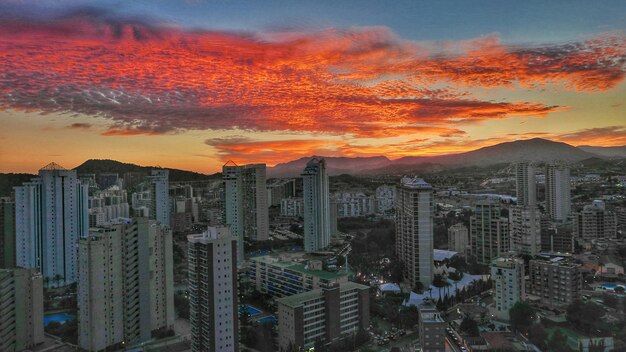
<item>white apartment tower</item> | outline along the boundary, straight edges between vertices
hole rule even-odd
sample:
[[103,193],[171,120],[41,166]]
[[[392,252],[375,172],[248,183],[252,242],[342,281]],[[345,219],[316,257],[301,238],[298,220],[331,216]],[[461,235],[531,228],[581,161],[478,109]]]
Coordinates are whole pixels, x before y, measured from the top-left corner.
[[396,253],[398,257],[404,264],[404,276],[413,288],[420,281],[424,287],[429,287],[433,278],[433,214],[432,210],[433,204],[433,191],[431,186],[422,179],[417,177],[403,177],[396,190]]
[[80,183],[74,170],[66,170],[54,162],[39,170],[39,177],[14,188],[15,194],[16,266],[27,268],[38,268],[44,277],[49,279],[53,284],[70,284],[76,282],[77,264],[77,243],[80,238],[87,236],[89,224],[88,203],[88,191],[87,186]]
[[158,169],[156,170],[151,170],[151,175],[148,177],[151,183],[152,196],[151,198],[150,217],[156,220],[163,225],[170,226],[170,208],[169,203],[170,199],[169,194],[169,170],[163,169]]
[[130,346],[149,340],[155,330],[172,329],[175,317],[173,302],[173,268],[172,235],[168,227],[148,218],[138,218],[125,224],[114,225],[107,228],[91,228],[90,236],[79,241],[79,254],[80,272],[78,284],[79,328],[79,344],[84,350],[97,351],[110,347]]
[[236,264],[237,240],[231,234],[228,227],[209,227],[205,233],[188,236],[188,272],[190,315],[192,342],[192,352],[233,352],[238,351],[238,323],[237,268]]
[[571,212],[571,200],[570,177],[570,170],[567,166],[555,164],[546,165],[545,173],[546,185],[546,211],[554,221],[563,222],[567,220]]
[[527,206],[536,206],[536,186],[535,167],[526,162],[521,162],[516,164],[515,168],[516,174],[516,186],[517,204]]
[[238,241],[238,262],[240,266],[244,259],[244,239],[255,241],[264,241],[269,239],[269,221],[266,182],[266,164],[252,164],[239,166],[230,161],[223,166],[223,177],[225,188],[225,208],[226,224],[230,225],[231,232]]
[[7,352],[16,352],[28,350],[34,346],[44,342],[44,332],[43,319],[44,315],[43,300],[43,282],[41,274],[35,269],[14,268],[16,269],[0,269],[0,351]]
[[302,174],[303,180],[304,229],[304,248],[306,252],[314,252],[325,248],[330,244],[331,230],[329,188],[329,180],[326,168],[326,163],[324,159],[314,158],[308,162]]
[[541,215],[539,209],[535,206],[523,206],[519,205],[510,207],[509,220],[510,218],[510,232],[511,250],[519,254],[524,254],[533,256],[541,252]]
[[491,277],[494,283],[494,304],[495,314],[498,319],[509,320],[509,310],[516,303],[524,299],[525,295],[525,281],[524,283],[525,272],[524,261],[519,258],[508,258],[502,257],[494,260],[491,266]]
[[466,256],[470,245],[469,238],[469,231],[467,227],[461,223],[458,223],[451,226],[448,230],[448,249],[459,253],[464,256]]

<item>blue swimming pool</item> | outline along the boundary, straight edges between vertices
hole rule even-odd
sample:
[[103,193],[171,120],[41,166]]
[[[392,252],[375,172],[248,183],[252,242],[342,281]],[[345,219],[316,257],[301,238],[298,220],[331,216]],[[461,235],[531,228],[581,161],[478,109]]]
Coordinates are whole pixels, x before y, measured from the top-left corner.
[[241,315],[242,314],[247,312],[251,317],[253,317],[259,315],[263,312],[259,309],[255,307],[248,305],[243,305],[245,306],[241,306],[239,311]]
[[66,313],[55,313],[53,314],[48,314],[44,315],[44,326],[48,326],[49,322],[54,322],[65,323],[66,321],[75,320],[76,316],[72,314]]
[[274,316],[267,316],[256,320],[257,323],[262,324],[276,324],[277,322],[277,318]]
[[626,289],[626,287],[624,285],[610,284],[603,284],[598,287],[600,287],[605,290],[613,290],[617,287],[619,286]]

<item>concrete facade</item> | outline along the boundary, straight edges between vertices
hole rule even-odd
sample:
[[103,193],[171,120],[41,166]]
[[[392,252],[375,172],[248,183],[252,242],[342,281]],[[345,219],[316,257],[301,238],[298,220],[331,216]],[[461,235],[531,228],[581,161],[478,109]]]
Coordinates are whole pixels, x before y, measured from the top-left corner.
[[525,296],[525,271],[524,260],[517,258],[513,258],[501,257],[494,260],[491,265],[491,277],[494,283],[493,294],[495,315],[498,319],[505,320],[509,320],[509,310],[516,303],[523,300]]
[[330,215],[329,182],[325,160],[315,158],[308,162],[302,174],[303,182],[304,229],[304,248],[306,252],[314,252],[326,248],[330,243],[331,232],[330,227]]
[[474,214],[470,219],[470,243],[471,253],[481,265],[489,265],[493,259],[506,253],[510,250],[509,227],[508,219],[500,217],[501,212],[500,205],[492,202],[480,202],[475,205]]

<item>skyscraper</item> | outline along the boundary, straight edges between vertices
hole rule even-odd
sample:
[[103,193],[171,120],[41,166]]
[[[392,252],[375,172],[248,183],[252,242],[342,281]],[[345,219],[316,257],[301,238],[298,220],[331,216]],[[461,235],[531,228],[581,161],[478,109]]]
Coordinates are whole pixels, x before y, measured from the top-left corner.
[[269,222],[266,181],[266,164],[252,164],[239,166],[231,161],[223,166],[223,177],[225,188],[225,208],[226,224],[230,225],[231,231],[238,241],[238,263],[242,264],[244,256],[244,239],[255,241],[269,240]]
[[190,321],[192,326],[192,352],[238,351],[238,319],[237,270],[236,263],[237,241],[231,234],[228,227],[209,227],[205,233],[188,236],[188,270]]
[[304,248],[306,252],[314,252],[325,248],[330,244],[331,230],[329,188],[329,180],[326,168],[326,163],[324,159],[314,158],[308,162],[302,174],[303,180],[304,227]]
[[168,227],[148,218],[139,218],[127,223],[92,230],[89,237],[79,241],[79,254],[80,272],[78,286],[79,328],[79,345],[86,350],[101,350],[110,346],[117,346],[123,342],[128,346],[149,340],[153,331],[171,329],[175,320],[173,301],[173,268],[172,235]]
[[501,210],[499,204],[492,202],[480,202],[476,204],[474,214],[470,219],[470,242],[471,252],[478,262],[484,265],[489,265],[493,259],[504,254],[510,250],[509,229],[508,219],[501,217]]
[[520,254],[524,254],[533,256],[541,252],[541,215],[539,209],[535,206],[531,206],[517,205],[510,208],[509,218],[510,220],[510,228],[511,250]]
[[0,268],[11,268],[15,267],[15,252],[16,248],[15,243],[15,203],[9,197],[0,198]]
[[494,302],[495,314],[498,319],[509,320],[509,310],[516,303],[525,298],[525,284],[524,280],[525,274],[524,260],[517,258],[508,258],[502,257],[494,260],[491,266],[491,276],[494,283]]
[[87,236],[89,223],[88,208],[88,193],[87,186],[80,183],[74,170],[67,170],[55,163],[51,163],[40,170],[38,177],[15,188],[16,265],[25,268],[39,268],[44,278],[57,285],[74,283],[76,279],[77,267],[77,243],[80,238]]
[[151,175],[148,177],[151,183],[151,189],[152,193],[151,202],[150,217],[165,225],[170,226],[169,185],[169,170],[163,169],[156,170],[151,170]]
[[30,269],[16,268],[14,269],[0,269],[0,351],[7,352],[17,352],[26,350],[44,341],[43,310],[43,279],[37,269]]
[[400,261],[404,263],[404,277],[410,284],[412,289],[420,281],[425,288],[430,287],[433,277],[433,216],[432,212],[433,202],[432,186],[419,177],[403,177],[396,190],[396,252]]
[[536,190],[535,167],[526,162],[521,162],[516,164],[516,185],[517,205],[533,206],[536,205]]
[[551,219],[560,222],[566,221],[571,213],[571,201],[570,178],[570,170],[567,166],[556,164],[551,164],[546,166],[545,173],[546,191],[545,189],[546,201],[546,212],[550,215]]

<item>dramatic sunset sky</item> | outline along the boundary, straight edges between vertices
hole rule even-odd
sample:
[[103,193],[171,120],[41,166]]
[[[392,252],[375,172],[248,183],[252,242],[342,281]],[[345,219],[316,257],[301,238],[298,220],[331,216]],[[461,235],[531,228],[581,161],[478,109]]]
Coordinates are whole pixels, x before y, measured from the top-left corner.
[[416,0],[376,1],[146,0],[140,1],[0,0],[0,172],[34,172],[51,160],[71,168],[92,157],[213,173],[226,161],[276,163],[310,155],[345,156],[385,155],[391,159],[406,155],[435,155],[465,151],[510,140],[540,137],[577,145],[626,146],[626,2],[622,1],[422,1]]

